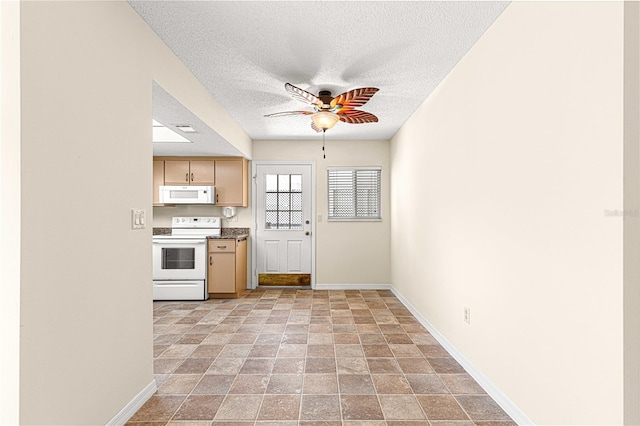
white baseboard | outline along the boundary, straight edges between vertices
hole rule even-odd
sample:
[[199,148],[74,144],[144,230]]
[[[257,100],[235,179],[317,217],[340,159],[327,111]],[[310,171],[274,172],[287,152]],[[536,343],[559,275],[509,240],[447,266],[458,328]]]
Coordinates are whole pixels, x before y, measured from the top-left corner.
[[392,285],[390,284],[348,284],[330,283],[324,284],[320,283],[316,283],[313,289],[316,290],[392,290]]
[[120,426],[125,424],[156,391],[157,389],[155,378],[142,390],[117,414],[110,421],[106,423],[106,426]]
[[485,376],[449,341],[416,309],[411,304],[395,287],[391,286],[391,290],[394,294],[414,316],[452,356],[475,380],[518,425],[534,425],[535,423],[497,387]]

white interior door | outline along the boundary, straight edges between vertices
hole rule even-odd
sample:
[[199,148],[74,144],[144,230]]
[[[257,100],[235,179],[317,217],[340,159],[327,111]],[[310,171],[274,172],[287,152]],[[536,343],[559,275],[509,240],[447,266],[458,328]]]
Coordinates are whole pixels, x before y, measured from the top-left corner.
[[255,195],[256,241],[254,277],[254,288],[258,281],[258,274],[312,274],[313,212],[312,199],[312,164],[264,164],[256,163],[255,168]]

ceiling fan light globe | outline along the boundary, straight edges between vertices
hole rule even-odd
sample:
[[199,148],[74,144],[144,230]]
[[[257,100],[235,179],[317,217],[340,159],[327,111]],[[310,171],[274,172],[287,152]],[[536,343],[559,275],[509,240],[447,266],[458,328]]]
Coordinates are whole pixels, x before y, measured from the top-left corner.
[[325,111],[321,111],[312,115],[311,118],[314,124],[319,128],[324,130],[331,129],[340,119],[339,115],[331,112]]

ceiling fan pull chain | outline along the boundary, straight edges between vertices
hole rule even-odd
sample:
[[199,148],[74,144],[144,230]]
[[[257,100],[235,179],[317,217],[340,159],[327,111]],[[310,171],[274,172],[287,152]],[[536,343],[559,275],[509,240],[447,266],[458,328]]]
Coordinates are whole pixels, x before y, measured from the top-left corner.
[[326,129],[324,129],[323,132],[323,148],[322,146],[323,154],[323,159],[326,159],[325,142],[325,137]]

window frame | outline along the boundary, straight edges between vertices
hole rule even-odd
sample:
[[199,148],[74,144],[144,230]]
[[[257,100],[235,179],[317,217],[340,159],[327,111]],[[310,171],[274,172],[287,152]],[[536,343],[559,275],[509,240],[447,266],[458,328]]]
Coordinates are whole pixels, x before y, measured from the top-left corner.
[[[327,167],[327,222],[382,222],[382,166],[341,166],[339,167]],[[355,176],[358,171],[362,171],[377,172],[377,208],[378,216],[333,216],[330,209],[331,201],[331,171],[349,171],[354,173],[354,180],[352,188],[353,194],[353,200],[352,205],[355,213],[357,214],[357,183]]]

